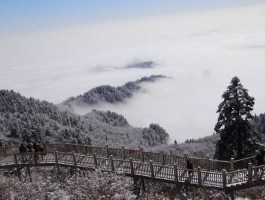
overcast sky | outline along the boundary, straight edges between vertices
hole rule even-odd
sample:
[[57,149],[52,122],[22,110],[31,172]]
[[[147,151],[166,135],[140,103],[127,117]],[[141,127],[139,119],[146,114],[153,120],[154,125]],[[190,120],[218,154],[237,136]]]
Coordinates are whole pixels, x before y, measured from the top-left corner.
[[[184,1],[163,0],[153,1],[69,1],[0,1],[0,89],[12,89],[26,96],[58,103],[71,96],[75,96],[83,93],[94,87],[105,84],[116,86],[153,74],[160,74],[172,77],[171,79],[158,81],[158,83],[145,85],[142,90],[124,104],[112,105],[101,105],[96,108],[115,111],[124,115],[133,126],[148,126],[151,122],[158,123],[167,130],[173,140],[183,141],[188,138],[196,138],[212,134],[217,118],[216,111],[222,95],[233,76],[237,75],[256,101],[253,113],[263,113],[265,109],[264,79],[265,69],[265,4],[255,0],[229,1],[198,0]],[[143,61],[153,61],[159,64],[155,69],[124,69],[125,65]]]
[[0,0],[0,34],[20,33],[22,31],[36,31],[39,29],[50,29],[72,25],[83,24],[89,22],[95,22],[120,19],[154,15],[166,14],[197,10],[204,10],[214,8],[228,7],[238,5],[245,5],[265,2],[262,0],[224,0],[220,1],[216,0],[190,0],[186,1],[182,0],[133,0],[129,1],[123,0],[79,0],[75,1],[71,0],[29,0],[25,1],[15,0],[7,0],[9,1]]

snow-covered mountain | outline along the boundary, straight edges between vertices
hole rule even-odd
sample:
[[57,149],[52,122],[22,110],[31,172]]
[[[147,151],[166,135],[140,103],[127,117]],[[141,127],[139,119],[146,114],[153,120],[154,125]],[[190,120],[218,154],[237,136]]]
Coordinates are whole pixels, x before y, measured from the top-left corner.
[[7,90],[0,90],[0,145],[7,144],[16,144],[29,141],[34,142],[60,142],[81,143],[85,144],[119,146],[123,145],[127,147],[148,147],[166,143],[168,139],[168,135],[163,128],[155,124],[151,124],[149,128],[135,128],[130,125],[124,117],[113,112],[104,112],[94,110],[84,116],[80,116],[66,111],[62,111],[55,105],[46,101],[42,101],[31,98],[27,98],[16,92]]
[[147,82],[153,82],[157,80],[162,78],[166,78],[165,76],[161,75],[153,75],[148,77],[144,77],[135,81],[128,82],[121,86],[115,87],[109,85],[105,85],[99,86],[90,90],[82,95],[76,96],[78,97],[71,97],[59,105],[63,108],[72,110],[73,107],[77,106],[85,106],[89,105],[89,106],[101,103],[114,103],[123,102],[127,99],[132,97],[135,92],[141,89],[141,84]]

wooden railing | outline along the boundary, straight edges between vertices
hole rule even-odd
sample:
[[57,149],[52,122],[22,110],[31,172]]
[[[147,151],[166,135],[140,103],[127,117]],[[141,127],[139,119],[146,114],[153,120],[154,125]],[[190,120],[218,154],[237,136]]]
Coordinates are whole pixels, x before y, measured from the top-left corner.
[[[124,147],[118,148],[114,148],[106,146],[102,147],[87,145],[69,144],[45,144],[44,147],[47,152],[56,152],[54,151],[63,152],[74,152],[78,154],[90,155],[97,154],[95,155],[109,158],[111,154],[115,158],[120,159],[127,160],[131,159],[135,161],[148,162],[151,160],[156,164],[177,166],[178,167],[186,168],[188,155],[184,153],[184,156],[168,155],[161,152],[157,153],[153,152],[146,152],[142,149],[125,149]],[[242,169],[248,169],[248,163],[255,163],[255,157],[250,157],[238,160],[234,160],[232,157],[230,161],[225,161],[210,159],[208,155],[204,158],[192,157],[189,158],[192,160],[194,168],[197,169],[199,166],[202,170],[213,171],[222,171],[224,168],[228,171],[232,171]],[[10,147],[5,147],[0,148],[0,154],[7,153],[18,152],[19,147],[15,146]]]
[[[186,169],[186,167],[180,167],[177,164],[173,165],[161,164],[151,161],[147,162],[130,159],[126,159],[116,158],[111,155],[107,157],[105,156],[94,154],[100,149],[89,146],[73,146],[77,152],[69,152],[67,151],[71,146],[67,145],[59,145],[52,149],[53,145],[48,148],[46,152],[36,152],[19,154],[21,153],[10,153],[0,154],[0,168],[10,168],[14,167],[19,170],[21,167],[30,166],[66,166],[74,168],[72,169],[83,168],[93,170],[97,168],[111,172],[121,172],[128,176],[139,177],[165,182],[174,183],[187,183],[194,185],[217,188],[221,189],[234,188],[244,185],[250,187],[261,178],[265,178],[265,175],[262,170],[264,166],[255,166],[253,167],[251,163],[248,164],[247,169],[241,169],[228,172],[224,169],[221,171],[215,171],[205,170],[198,166],[193,169]],[[211,168],[211,160],[207,158],[207,162],[193,158],[190,158],[197,162],[196,165],[203,164]],[[93,153],[93,155],[80,154],[80,151]],[[122,156],[126,157],[126,152],[124,155],[121,151]],[[116,153],[120,151],[120,149],[116,149]],[[61,148],[62,152],[56,151]]]
[[[151,159],[155,164],[170,165],[176,165],[179,167],[186,168],[188,154],[184,154],[184,156],[168,155],[161,152],[156,153],[154,152],[146,152],[142,149],[125,149],[124,147],[118,148],[111,148],[106,145],[105,147],[100,147],[87,145],[67,144],[47,144],[45,148],[49,151],[73,152],[87,155],[91,155],[95,154],[99,156],[109,157],[112,154],[114,158],[118,158],[126,160],[131,159],[136,161],[149,162]],[[239,169],[244,169],[248,167],[248,162],[255,162],[255,157],[250,157],[238,160],[234,160],[232,157],[230,161],[224,161],[220,160],[210,159],[209,156],[204,157],[206,158],[190,157],[192,161],[195,168],[200,167],[204,170],[211,171],[220,171],[224,169],[228,171],[233,171]]]
[[17,153],[1,154],[0,159],[1,163],[0,168],[18,167],[29,166],[52,166],[50,165],[59,166],[67,166],[75,168],[79,168],[94,169],[99,168],[105,171],[114,172],[121,172],[129,176],[135,176],[155,180],[173,183],[183,183],[189,180],[190,184],[214,187],[222,188],[223,177],[221,173],[211,172],[202,171],[199,166],[196,170],[190,170],[183,168],[178,168],[177,165],[171,166],[167,165],[155,164],[151,161],[147,162],[133,161],[132,159],[128,160],[118,159],[112,157],[111,155],[109,158],[97,156],[95,154],[92,156],[66,152],[56,152],[38,153],[27,153],[21,154]]
[[240,169],[248,168],[248,163],[252,163],[254,164],[256,163],[255,156],[251,156],[253,157],[249,157],[242,159],[233,161],[235,160],[231,159],[231,160],[232,165],[231,163],[232,168],[231,171],[235,170]]
[[132,159],[128,160],[118,159],[111,156],[109,158],[93,155],[94,156],[73,153],[69,152],[56,152],[30,153],[26,153],[22,154],[16,153],[0,154],[0,168],[31,166],[67,166],[75,168],[95,169],[99,168],[105,171],[114,172],[121,172],[129,176],[134,176],[172,183],[185,183],[188,181],[190,184],[208,187],[212,187],[224,189],[228,187],[235,187],[239,184],[246,184],[250,186],[253,182],[257,180],[256,175],[264,178],[264,174],[258,174],[262,172],[260,169],[265,166],[253,167],[250,163],[247,170],[243,169],[227,173],[226,170],[219,172],[207,171],[203,170],[199,167],[193,170],[179,167],[177,166],[156,164],[151,161],[147,162],[133,161]]

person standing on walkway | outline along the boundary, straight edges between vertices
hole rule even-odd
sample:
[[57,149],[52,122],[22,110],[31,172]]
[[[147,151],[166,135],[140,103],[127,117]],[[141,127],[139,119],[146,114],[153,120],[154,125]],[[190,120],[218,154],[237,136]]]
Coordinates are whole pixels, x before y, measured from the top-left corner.
[[264,151],[257,150],[255,151],[255,155],[256,163],[257,167],[259,167],[257,170],[256,168],[256,172],[255,174],[256,176],[259,172],[261,176],[263,172],[263,167],[260,167],[258,166],[260,166],[264,165]]
[[257,166],[263,165],[264,163],[264,153],[260,152],[262,151],[256,150],[255,153],[255,157]]
[[25,154],[27,150],[23,143],[22,143],[19,148],[19,151],[21,155],[22,161],[23,162],[25,162]]
[[33,145],[29,142],[28,143],[26,147],[27,148],[27,152],[32,152]]
[[193,164],[190,158],[187,158],[187,169],[189,170],[189,174],[193,173],[193,170],[192,172],[193,168]]

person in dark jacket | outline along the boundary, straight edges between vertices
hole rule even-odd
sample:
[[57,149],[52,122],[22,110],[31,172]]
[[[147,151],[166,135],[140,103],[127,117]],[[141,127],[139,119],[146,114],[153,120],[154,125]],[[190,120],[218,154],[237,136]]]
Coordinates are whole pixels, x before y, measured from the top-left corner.
[[35,141],[33,144],[33,146],[34,152],[38,152],[37,145]]
[[22,143],[19,148],[19,153],[20,151],[21,155],[22,162],[25,162],[26,159],[25,158],[24,152],[25,154],[27,150],[23,143]]
[[264,163],[264,155],[258,150],[256,150],[255,155],[256,160],[257,162],[257,166],[263,165]]
[[23,143],[21,144],[19,149],[20,153],[25,153],[27,151],[26,148]]
[[39,152],[40,155],[43,161],[44,152],[43,154],[44,150],[43,147],[39,144],[36,145],[36,150],[34,151]]
[[189,175],[192,174],[193,174],[193,164],[190,158],[187,158],[187,168],[189,171],[188,170]]
[[258,168],[256,169],[256,173],[255,173],[256,175],[259,174],[261,175],[263,172],[263,167],[259,167],[259,166],[264,165],[264,151],[256,150],[255,153],[256,164]]

